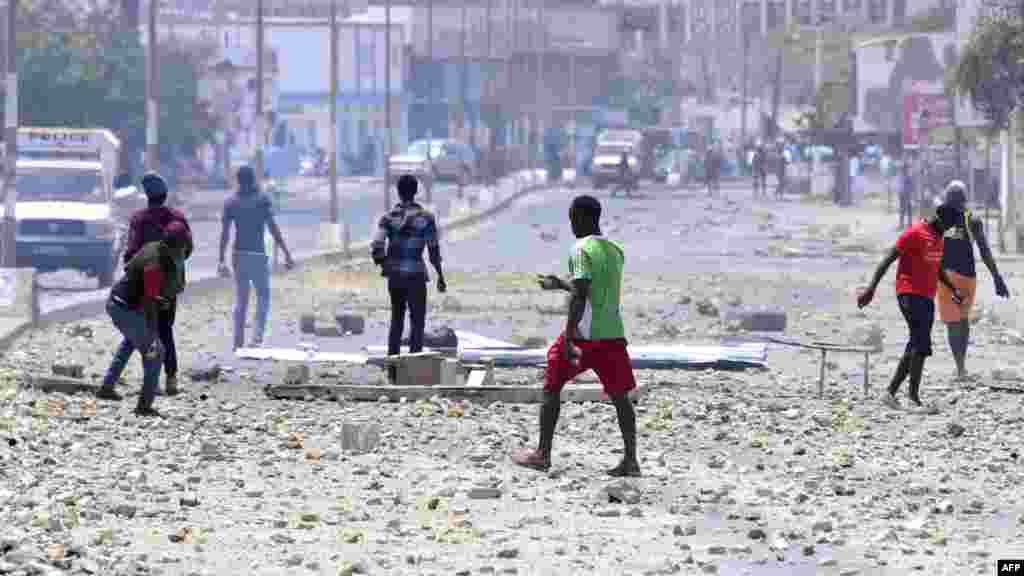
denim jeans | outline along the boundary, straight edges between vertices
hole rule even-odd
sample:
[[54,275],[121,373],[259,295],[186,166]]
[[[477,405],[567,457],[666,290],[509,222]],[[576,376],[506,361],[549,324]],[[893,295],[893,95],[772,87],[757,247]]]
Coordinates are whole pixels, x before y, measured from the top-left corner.
[[412,276],[393,275],[388,278],[388,287],[391,304],[391,318],[388,345],[388,355],[396,355],[400,353],[401,340],[403,335],[406,311],[408,311],[410,319],[410,330],[409,349],[410,353],[418,353],[422,351],[425,328],[425,323],[427,296],[426,278],[418,275]]
[[[176,300],[171,300],[170,308],[160,311],[158,322],[159,337],[164,347],[165,352],[163,362],[164,369],[168,378],[175,377],[178,371],[176,349],[173,333],[173,326],[176,315]],[[136,348],[130,339],[126,337],[122,341],[115,355],[115,361],[111,368],[112,372],[108,373],[109,382],[106,378],[103,384],[113,387]]]
[[236,283],[236,299],[234,311],[234,341],[235,347],[243,347],[250,288],[254,288],[256,295],[256,310],[253,343],[258,344],[262,343],[270,307],[270,269],[268,256],[263,254],[246,252],[236,252],[234,256],[234,268]]
[[140,350],[143,368],[143,384],[140,402],[147,406],[152,404],[158,389],[162,358],[151,358],[143,351],[148,351],[157,335],[150,332],[146,324],[145,316],[142,312],[128,309],[108,299],[106,308],[115,326],[126,339],[118,349],[104,378],[103,385],[108,388],[113,386],[123,371],[134,349]]

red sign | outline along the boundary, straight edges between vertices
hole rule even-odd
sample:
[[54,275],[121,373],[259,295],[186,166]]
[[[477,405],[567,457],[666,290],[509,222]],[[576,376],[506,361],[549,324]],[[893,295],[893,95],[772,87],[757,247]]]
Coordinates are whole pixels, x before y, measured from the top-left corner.
[[932,92],[928,93],[912,92],[904,95],[903,102],[903,112],[902,143],[905,148],[915,148],[920,145],[923,137],[927,138],[927,132],[934,129],[953,125],[953,110],[950,100],[945,94]]

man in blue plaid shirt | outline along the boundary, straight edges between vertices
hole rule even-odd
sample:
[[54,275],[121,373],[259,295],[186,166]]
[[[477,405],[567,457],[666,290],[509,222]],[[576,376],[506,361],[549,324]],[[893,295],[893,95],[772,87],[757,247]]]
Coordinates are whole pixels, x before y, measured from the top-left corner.
[[[405,313],[408,308],[411,323],[409,343],[409,353],[422,352],[425,327],[427,284],[429,279],[427,268],[423,258],[424,247],[428,250],[430,261],[437,273],[437,288],[440,293],[446,292],[447,287],[442,269],[437,222],[433,214],[414,201],[418,185],[417,179],[409,175],[402,175],[397,183],[399,202],[388,214],[381,217],[371,248],[371,255],[375,263],[382,267],[382,276],[387,278],[392,311],[389,334],[388,355],[399,355],[404,326]],[[389,376],[393,381],[395,377],[395,367],[389,367]]]

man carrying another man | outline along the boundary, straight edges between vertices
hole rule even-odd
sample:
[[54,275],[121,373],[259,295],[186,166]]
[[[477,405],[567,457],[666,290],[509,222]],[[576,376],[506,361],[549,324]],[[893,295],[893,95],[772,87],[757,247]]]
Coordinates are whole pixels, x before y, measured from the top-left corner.
[[883,401],[886,406],[899,409],[899,403],[895,396],[904,381],[910,375],[909,398],[915,410],[927,413],[933,412],[920,403],[919,391],[925,359],[932,354],[931,334],[935,315],[935,298],[939,281],[948,288],[951,299],[959,305],[962,300],[960,290],[952,283],[941,265],[943,257],[943,235],[963,219],[962,211],[949,204],[943,204],[937,208],[936,215],[927,221],[922,220],[906,229],[877,268],[870,285],[858,295],[858,305],[862,309],[871,303],[878,285],[894,261],[899,261],[896,280],[897,301],[909,328],[909,341]]

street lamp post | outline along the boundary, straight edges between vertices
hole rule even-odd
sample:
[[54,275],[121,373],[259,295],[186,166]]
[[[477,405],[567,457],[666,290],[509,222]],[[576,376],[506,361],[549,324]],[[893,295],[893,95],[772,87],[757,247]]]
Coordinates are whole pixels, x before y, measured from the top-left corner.
[[159,121],[156,94],[157,94],[158,74],[157,53],[158,55],[157,16],[160,6],[159,0],[150,0],[149,12],[147,20],[146,87],[146,134],[145,165],[146,171],[157,171],[159,166],[159,154],[158,125]]
[[390,192],[391,184],[391,175],[389,161],[392,151],[392,126],[391,103],[391,54],[392,50],[391,41],[391,0],[385,0],[385,121],[386,139],[384,165],[385,207],[385,211],[390,210],[391,204]]
[[338,42],[337,7],[336,0],[331,0],[329,17],[330,29],[330,86],[329,90],[330,98],[329,110],[330,114],[330,134],[328,139],[329,157],[329,168],[328,172],[330,195],[330,220],[333,225],[337,225],[339,221],[339,210],[337,162],[337,136],[338,132],[337,124],[338,74],[339,59]]
[[16,25],[18,0],[8,0],[7,41],[7,69],[5,107],[5,126],[6,154],[4,188],[3,251],[3,268],[16,268],[16,206],[17,196],[16,183],[17,153],[17,138],[19,122]]

